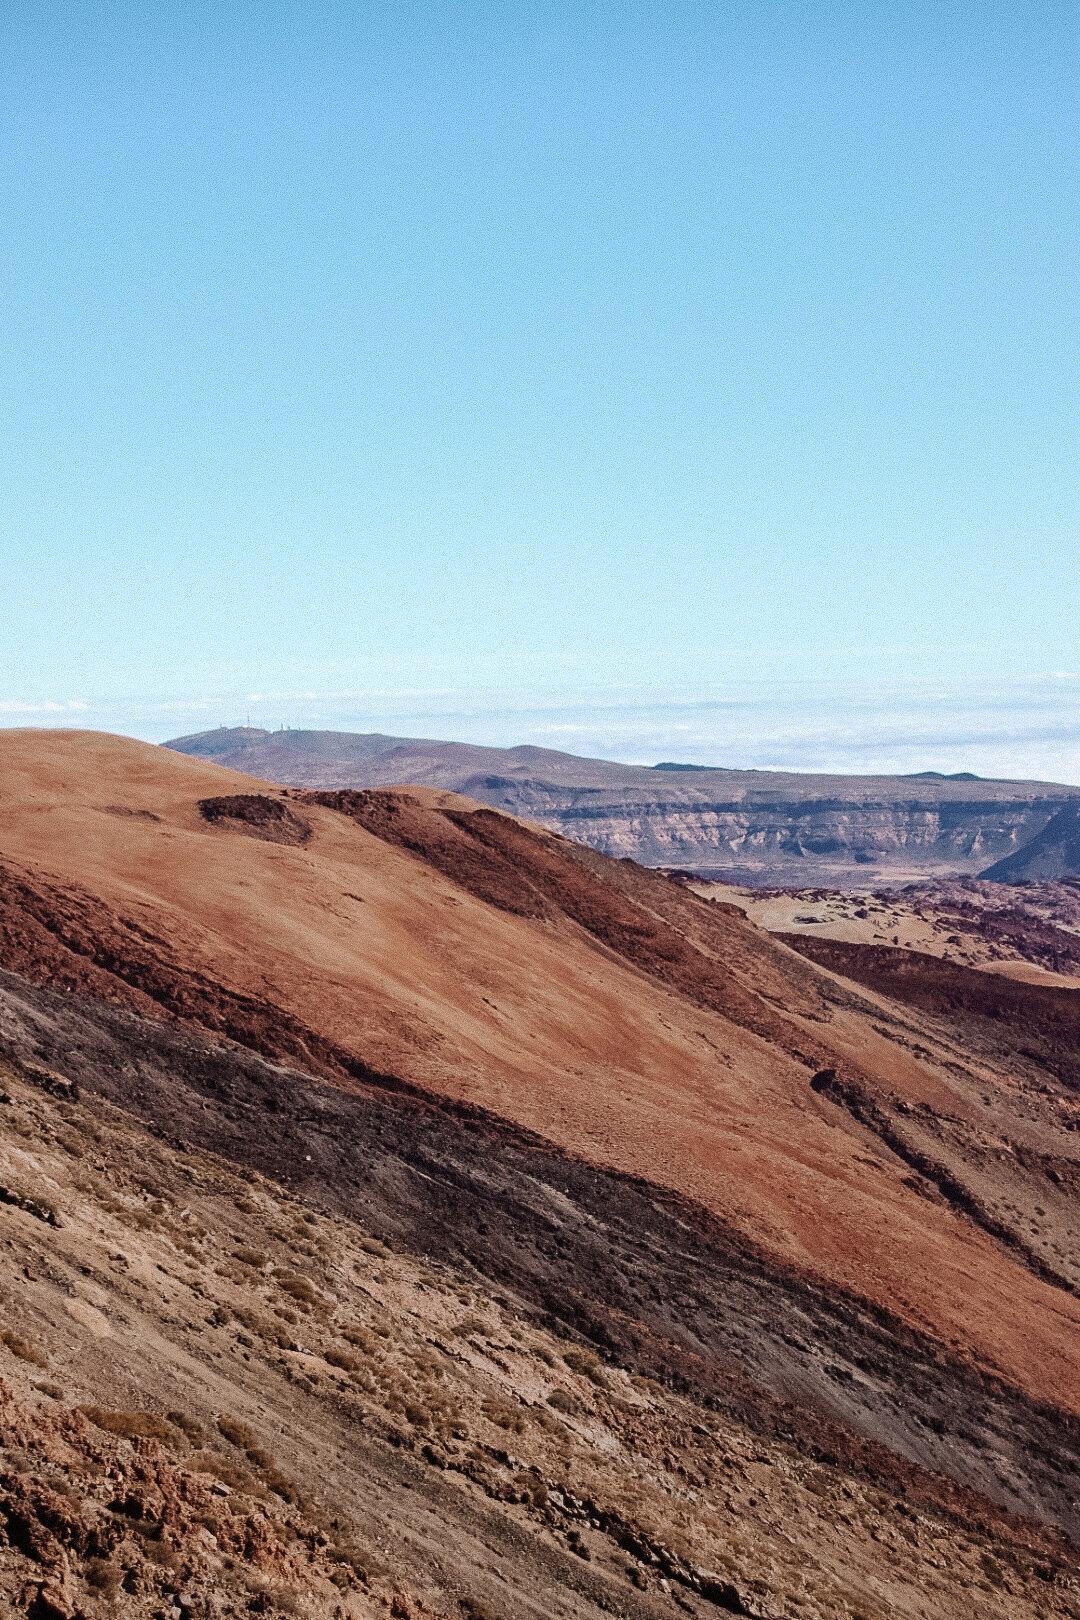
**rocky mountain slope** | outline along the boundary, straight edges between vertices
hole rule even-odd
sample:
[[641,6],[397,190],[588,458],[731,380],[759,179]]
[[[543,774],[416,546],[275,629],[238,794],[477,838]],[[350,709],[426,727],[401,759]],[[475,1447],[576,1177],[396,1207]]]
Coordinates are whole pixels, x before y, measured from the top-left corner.
[[0,1379],[0,1592],[16,1613],[505,1615],[747,1613],[764,1617],[1076,1613],[1080,1420],[1080,1092],[1056,1027],[1021,1001],[1004,1021],[952,991],[908,993],[808,959],[753,927],[739,910],[450,794],[275,789],[183,755],[86,733],[0,735],[0,1048],[6,1054]]
[[500,749],[434,741],[316,731],[265,732],[256,728],[223,728],[165,745],[267,780],[315,789],[363,789],[405,783],[448,789],[536,822],[597,850],[650,865],[700,870],[723,881],[794,887],[976,873],[1015,854],[1040,835],[1064,805],[1080,805],[1080,789],[1045,783],[1001,782],[942,776],[858,778],[757,771],[697,770],[628,766],[530,747]]
[[[386,1246],[354,1219],[326,1211],[327,1181],[297,1193],[247,1167],[142,1127],[132,1115],[34,1065],[0,1065],[5,1126],[0,1155],[7,1202],[0,1355],[0,1607],[45,1617],[299,1615],[339,1620],[620,1615],[642,1620],[682,1613],[880,1617],[956,1613],[972,1602],[991,1619],[1073,1614],[1074,1556],[1064,1540],[914,1470],[888,1480],[869,1458],[839,1458],[825,1433],[792,1439],[788,1409],[711,1399],[637,1373],[616,1353],[600,1357],[582,1335],[544,1325],[522,1296],[495,1292],[475,1270]],[[233,1054],[216,1052],[219,1077]]]
[[992,881],[1013,883],[1056,879],[1069,875],[1080,875],[1080,804],[1067,804],[1061,808],[1037,834],[1014,853],[999,859],[983,875]]

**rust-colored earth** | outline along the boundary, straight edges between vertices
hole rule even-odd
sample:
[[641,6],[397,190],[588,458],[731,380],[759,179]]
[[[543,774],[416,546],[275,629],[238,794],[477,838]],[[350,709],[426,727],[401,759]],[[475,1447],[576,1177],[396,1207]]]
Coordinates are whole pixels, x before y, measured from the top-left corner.
[[[341,795],[288,793],[162,749],[98,734],[6,731],[0,739],[0,850],[4,858],[3,962],[17,972],[201,1024],[347,1086],[377,1077],[487,1109],[588,1160],[639,1176],[688,1197],[778,1258],[870,1301],[1039,1398],[1080,1412],[1080,1302],[938,1192],[929,1197],[900,1156],[809,1084],[816,1071],[837,1068],[888,1106],[958,1121],[980,1163],[985,1144],[1005,1139],[1033,1163],[1074,1153],[1077,1136],[1058,1133],[1064,1104],[1041,1093],[1019,1065],[990,1065],[981,1051],[890,1030],[879,1004],[755,930],[734,910],[709,905],[631,863],[614,862],[448,794],[417,789]],[[302,844],[269,841],[265,827],[302,828]],[[243,813],[206,818],[206,802],[243,804]],[[1033,1190],[1032,1201],[1061,1201],[1055,1182]],[[1064,1209],[1052,1243],[1073,1231]],[[259,822],[252,800],[272,806]]]
[[[802,934],[778,941],[732,904],[435,789],[297,792],[125,739],[82,733],[4,732],[0,739],[0,1205],[11,1238],[0,1251],[0,1605],[56,1620],[267,1613],[539,1616],[729,1612],[779,1616],[1070,1615],[1080,1530],[1080,1094],[1075,1063],[1076,991],[1004,980],[919,951]],[[447,1298],[502,1324],[489,1359],[463,1356],[473,1316],[450,1327]],[[144,1524],[111,1480],[181,1504]],[[192,1410],[206,1446],[168,1416]]]

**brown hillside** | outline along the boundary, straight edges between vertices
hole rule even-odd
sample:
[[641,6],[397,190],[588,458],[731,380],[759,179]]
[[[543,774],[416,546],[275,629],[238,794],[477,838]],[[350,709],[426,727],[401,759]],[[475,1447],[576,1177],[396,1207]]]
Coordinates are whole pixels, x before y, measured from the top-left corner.
[[[775,1264],[802,1271],[870,1304],[1038,1399],[1080,1412],[1075,1212],[1069,1177],[1077,1139],[1046,1076],[965,1046],[872,992],[858,992],[758,932],[733,910],[707,905],[658,876],[595,854],[436,790],[334,796],[286,792],[182,755],[86,732],[0,734],[1,948],[9,971],[168,1019],[181,1018],[353,1090],[422,1092],[488,1111],[580,1158],[665,1188],[754,1242]],[[869,1102],[861,1111],[811,1079],[830,1068]],[[1001,1141],[1013,1161],[994,1180]]]

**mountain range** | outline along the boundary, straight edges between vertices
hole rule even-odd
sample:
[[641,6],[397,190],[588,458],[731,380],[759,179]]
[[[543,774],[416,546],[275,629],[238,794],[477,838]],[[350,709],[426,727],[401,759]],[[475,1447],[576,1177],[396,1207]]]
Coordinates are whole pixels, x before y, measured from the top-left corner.
[[[229,727],[174,740],[165,746],[265,779],[311,789],[367,789],[406,783],[446,789],[541,824],[603,853],[740,883],[771,887],[914,881],[927,878],[986,875],[1007,881],[1080,873],[1080,843],[1057,835],[1050,824],[1080,811],[1080,789],[1059,784],[982,780],[967,774],[863,777],[692,768],[670,761],[655,767],[631,766],[527,746],[506,749],[384,735]],[[1040,850],[1036,870],[1025,867],[1027,846]]]
[[1013,982],[917,951],[765,933],[736,905],[444,789],[299,789],[241,775],[209,760],[98,733],[0,732],[0,1186],[6,1237],[0,1249],[0,1600],[46,1620],[267,1613],[447,1620],[577,1615],[827,1617],[1075,1616],[1080,1536],[1080,1002],[1075,991]]

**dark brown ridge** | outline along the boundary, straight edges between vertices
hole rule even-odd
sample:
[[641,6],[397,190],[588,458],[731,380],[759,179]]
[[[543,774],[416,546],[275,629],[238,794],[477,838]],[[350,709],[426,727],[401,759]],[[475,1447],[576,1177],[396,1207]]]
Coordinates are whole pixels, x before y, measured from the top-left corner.
[[201,800],[198,805],[200,815],[211,824],[228,827],[252,837],[294,847],[304,844],[311,838],[311,825],[295,815],[281,801],[265,795],[232,795]]

